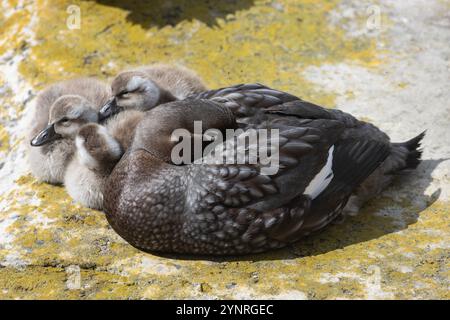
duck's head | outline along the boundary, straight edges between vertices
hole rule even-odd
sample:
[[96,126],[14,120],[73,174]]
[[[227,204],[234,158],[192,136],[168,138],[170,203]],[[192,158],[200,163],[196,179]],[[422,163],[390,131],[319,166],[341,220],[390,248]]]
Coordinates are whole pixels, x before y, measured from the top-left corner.
[[100,119],[104,119],[124,109],[134,109],[144,111],[149,110],[156,106],[161,99],[162,92],[161,88],[144,73],[139,71],[127,71],[119,74],[113,79],[111,87],[112,93],[112,97],[101,109],[99,113]]
[[48,126],[36,135],[31,141],[31,146],[41,146],[60,138],[74,139],[79,129],[84,125],[91,122],[98,122],[98,115],[93,105],[86,99],[77,95],[66,95],[57,99],[50,108]]
[[110,172],[114,166],[120,159],[123,153],[123,150],[120,144],[108,131],[104,126],[95,123],[91,123],[83,126],[79,131],[75,139],[76,148],[78,157],[81,163],[90,169],[105,172]]

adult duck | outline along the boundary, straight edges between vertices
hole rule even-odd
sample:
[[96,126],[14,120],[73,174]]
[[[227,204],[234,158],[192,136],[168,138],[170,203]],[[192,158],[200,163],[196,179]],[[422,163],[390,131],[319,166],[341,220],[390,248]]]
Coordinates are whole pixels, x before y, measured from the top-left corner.
[[[424,134],[404,143],[391,143],[387,135],[374,126],[341,111],[322,108],[285,93],[257,84],[236,86],[203,93],[185,100],[168,103],[150,110],[138,125],[132,145],[114,169],[106,184],[103,206],[108,220],[115,231],[131,244],[144,251],[220,255],[253,253],[282,247],[323,228],[342,215],[350,196],[357,197],[359,190],[369,180],[364,193],[376,193],[391,180],[392,175],[402,170],[415,168],[420,160],[419,144]],[[270,141],[271,145],[279,145],[279,168],[275,175],[263,174],[264,164],[231,164],[208,161],[208,154],[200,164],[174,165],[171,159],[172,148],[178,143],[171,138],[173,131],[181,128],[194,133],[195,121],[202,121],[203,131],[213,128],[221,130],[238,127],[246,131],[253,129],[279,129],[279,139]]]

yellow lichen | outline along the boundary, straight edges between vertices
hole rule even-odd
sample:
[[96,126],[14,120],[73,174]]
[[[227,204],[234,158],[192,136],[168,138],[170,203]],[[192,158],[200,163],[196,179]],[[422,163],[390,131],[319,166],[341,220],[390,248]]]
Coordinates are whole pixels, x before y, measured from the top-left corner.
[[[375,42],[366,38],[347,39],[343,30],[329,25],[327,21],[327,13],[335,8],[338,1],[330,1],[319,3],[315,1],[279,1],[278,8],[270,1],[219,2],[213,11],[225,14],[222,18],[214,19],[211,12],[205,10],[205,1],[193,2],[178,0],[168,5],[163,1],[154,1],[150,4],[124,5],[126,10],[122,10],[120,5],[99,5],[89,1],[61,2],[49,6],[43,1],[37,1],[40,23],[35,26],[36,37],[39,43],[33,47],[29,61],[21,66],[21,71],[38,87],[63,78],[85,75],[110,77],[122,68],[156,62],[179,63],[196,70],[212,88],[243,82],[262,82],[326,105],[333,106],[333,95],[314,87],[301,76],[305,67],[324,63],[351,60],[358,63],[369,64],[375,61]],[[79,6],[81,10],[81,29],[70,30],[66,25],[68,15],[65,11],[69,4]],[[166,18],[160,12],[170,9],[183,12],[175,25],[165,24],[165,20],[173,21],[173,15]]]
[[[22,258],[29,266],[25,268],[32,271],[25,276],[23,271],[7,268],[2,270],[1,288],[8,291],[2,297],[65,298],[159,298],[213,297],[226,298],[273,296],[292,291],[301,292],[311,299],[336,298],[363,298],[372,297],[402,298],[407,297],[428,298],[445,297],[449,294],[440,283],[446,276],[447,249],[439,246],[442,234],[448,231],[447,204],[436,203],[420,213],[420,221],[417,216],[418,209],[408,202],[394,203],[390,200],[378,199],[367,206],[362,213],[288,248],[262,254],[230,259],[222,258],[191,260],[178,257],[174,260],[147,254],[137,251],[117,237],[107,226],[101,212],[85,209],[72,204],[61,187],[55,187],[35,182],[31,176],[25,176],[17,181],[22,190],[13,196],[20,202],[21,198],[35,196],[42,202],[35,206],[13,206],[10,210],[17,214],[17,221],[8,228],[15,237],[14,246],[18,248]],[[81,290],[67,290],[67,268],[72,265],[80,266]],[[403,225],[399,225],[396,217],[369,214],[379,208],[392,206],[404,209]],[[45,228],[34,219],[37,210],[54,220]],[[380,283],[375,282],[374,269],[379,271]],[[86,224],[87,217],[92,217],[93,223]],[[427,233],[423,231],[431,228],[433,232]],[[415,272],[405,273],[409,268]]]
[[5,128],[0,124],[0,155],[2,152],[6,152],[10,147],[9,140],[9,135]]

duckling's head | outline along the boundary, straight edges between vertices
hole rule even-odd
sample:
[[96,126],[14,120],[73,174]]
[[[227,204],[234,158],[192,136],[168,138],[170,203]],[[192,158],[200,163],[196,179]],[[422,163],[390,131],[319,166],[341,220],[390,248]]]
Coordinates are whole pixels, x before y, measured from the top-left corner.
[[112,98],[101,109],[99,114],[101,119],[104,119],[124,109],[135,109],[143,111],[149,110],[156,106],[160,100],[162,92],[161,88],[144,73],[139,71],[127,71],[119,74],[113,79],[111,87],[112,91]]
[[81,127],[75,139],[78,157],[81,163],[90,169],[105,173],[109,173],[117,162],[119,161],[123,153],[123,149],[119,143],[108,131],[105,127],[95,123],[90,123]]
[[48,126],[34,137],[31,141],[31,146],[41,146],[57,139],[63,138],[74,139],[79,129],[85,124],[92,122],[98,122],[98,114],[93,105],[86,98],[76,95],[65,95],[57,99],[50,108]]

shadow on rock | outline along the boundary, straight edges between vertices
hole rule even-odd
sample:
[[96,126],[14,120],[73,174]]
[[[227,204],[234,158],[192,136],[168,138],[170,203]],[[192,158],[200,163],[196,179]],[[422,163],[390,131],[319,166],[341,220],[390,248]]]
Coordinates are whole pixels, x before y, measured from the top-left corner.
[[282,249],[270,252],[252,255],[225,257],[198,256],[160,255],[167,258],[193,260],[206,260],[218,262],[233,261],[289,260],[301,257],[319,255],[355,244],[379,238],[385,235],[407,229],[409,225],[416,223],[421,212],[433,204],[439,198],[440,189],[436,190],[431,196],[426,195],[425,191],[432,181],[432,173],[439,164],[449,159],[439,159],[437,160],[423,160],[417,169],[407,174],[401,175],[395,179],[393,184],[381,195],[368,202],[357,216],[347,217],[344,221],[332,224],[324,230],[314,235],[305,238],[294,244]]
[[164,0],[142,1],[96,0],[96,2],[104,5],[118,7],[130,12],[126,19],[135,24],[139,24],[144,28],[148,28],[156,26],[161,28],[167,25],[174,26],[185,20],[189,21],[198,20],[203,22],[210,27],[217,26],[217,18],[221,18],[225,19],[229,14],[234,14],[236,11],[248,9],[253,6],[255,0],[198,0],[194,1],[186,0]]

